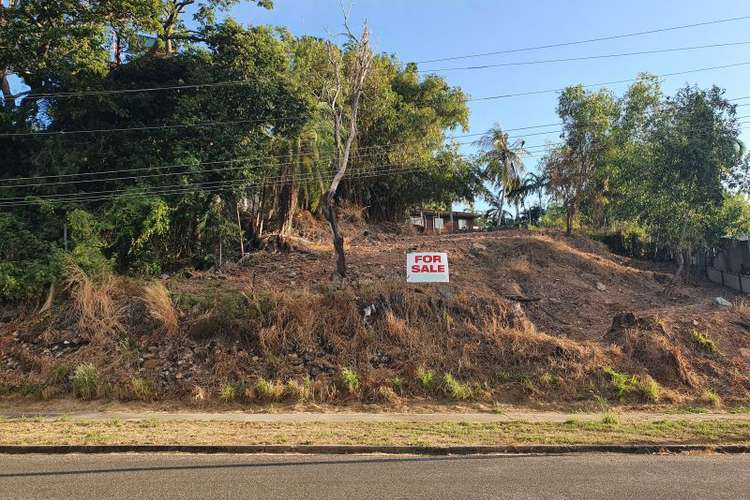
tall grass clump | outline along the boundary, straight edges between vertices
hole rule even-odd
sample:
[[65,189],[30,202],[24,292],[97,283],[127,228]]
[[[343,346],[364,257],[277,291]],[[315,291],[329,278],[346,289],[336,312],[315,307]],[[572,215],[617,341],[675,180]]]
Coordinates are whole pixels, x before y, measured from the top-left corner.
[[360,387],[360,382],[358,374],[351,368],[346,367],[341,370],[340,375],[340,380],[343,387],[349,394],[353,394],[357,393]]
[[134,399],[142,401],[148,401],[152,400],[154,396],[154,392],[152,388],[150,383],[145,379],[141,377],[132,377],[130,380],[130,390]]
[[437,382],[437,378],[435,372],[431,370],[419,367],[416,372],[416,376],[420,386],[427,391],[432,391],[436,388]]
[[713,407],[716,408],[721,408],[721,399],[719,395],[714,391],[710,389],[705,389],[703,393],[703,399]]
[[150,317],[158,322],[163,332],[168,335],[176,335],[179,331],[179,327],[177,313],[166,286],[160,282],[155,282],[145,286],[144,291],[143,299]]
[[473,394],[471,387],[467,384],[462,383],[455,379],[450,373],[445,373],[443,379],[443,388],[448,396],[455,400],[466,400],[471,398]]
[[310,380],[306,378],[302,382],[293,379],[286,382],[283,393],[285,397],[293,401],[305,401],[310,399],[312,391]]
[[99,376],[97,368],[92,363],[85,363],[77,366],[74,372],[71,380],[76,397],[82,400],[92,400],[96,397],[99,384]]
[[77,319],[78,327],[91,335],[110,335],[123,329],[120,319],[122,311],[117,307],[113,298],[114,282],[110,276],[101,278],[101,283],[97,284],[79,267],[70,262],[66,267],[66,287],[72,300],[72,313]]
[[255,396],[258,400],[269,402],[273,402],[281,400],[284,394],[285,388],[283,384],[277,381],[270,381],[261,377],[256,382],[254,386]]

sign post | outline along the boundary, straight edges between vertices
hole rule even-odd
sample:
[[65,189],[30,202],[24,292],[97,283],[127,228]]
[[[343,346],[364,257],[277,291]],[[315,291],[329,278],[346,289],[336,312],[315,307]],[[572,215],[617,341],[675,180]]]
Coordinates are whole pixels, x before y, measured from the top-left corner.
[[445,283],[449,282],[449,270],[447,253],[441,252],[422,252],[420,253],[411,253],[407,254],[406,265],[407,283],[427,283],[431,282],[440,283]]

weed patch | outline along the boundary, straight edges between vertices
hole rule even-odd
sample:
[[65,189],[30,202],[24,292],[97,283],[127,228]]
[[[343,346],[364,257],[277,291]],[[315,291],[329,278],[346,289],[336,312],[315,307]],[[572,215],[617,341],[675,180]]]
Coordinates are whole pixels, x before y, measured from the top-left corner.
[[77,366],[72,377],[72,383],[76,397],[83,400],[93,400],[97,395],[99,383],[99,376],[97,368],[92,363],[85,363]]

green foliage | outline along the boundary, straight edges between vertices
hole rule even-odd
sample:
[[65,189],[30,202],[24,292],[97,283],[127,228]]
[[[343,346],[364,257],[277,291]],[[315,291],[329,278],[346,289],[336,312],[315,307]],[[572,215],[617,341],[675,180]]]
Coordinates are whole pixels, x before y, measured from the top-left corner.
[[709,335],[698,331],[694,330],[690,332],[692,339],[704,350],[709,353],[714,354],[720,352],[716,343]]
[[618,372],[610,367],[606,367],[603,371],[609,375],[613,387],[618,396],[622,397],[638,389],[638,381],[637,377]]
[[255,394],[259,400],[269,402],[279,401],[284,394],[285,389],[283,384],[277,381],[270,381],[261,377],[256,382],[254,386]]
[[702,394],[703,400],[715,408],[721,408],[721,398],[717,393],[710,389],[705,389]]
[[443,389],[448,396],[455,400],[466,400],[471,398],[473,394],[471,387],[467,384],[462,383],[455,379],[449,372],[443,375]]
[[236,384],[228,383],[223,383],[219,391],[219,399],[223,402],[231,402],[235,401],[238,395],[238,392]]
[[76,397],[86,401],[94,399],[97,395],[99,384],[99,376],[97,368],[92,363],[84,363],[77,366],[74,372],[71,380]]
[[419,367],[416,372],[416,376],[420,386],[427,391],[431,391],[435,389],[437,384],[437,378],[435,372],[431,370]]
[[353,394],[357,393],[360,387],[360,382],[358,374],[351,368],[346,367],[341,370],[340,375],[340,381],[343,387],[349,394]]
[[396,376],[391,379],[391,386],[394,391],[399,395],[403,395],[405,390],[405,388],[403,380],[398,376]]

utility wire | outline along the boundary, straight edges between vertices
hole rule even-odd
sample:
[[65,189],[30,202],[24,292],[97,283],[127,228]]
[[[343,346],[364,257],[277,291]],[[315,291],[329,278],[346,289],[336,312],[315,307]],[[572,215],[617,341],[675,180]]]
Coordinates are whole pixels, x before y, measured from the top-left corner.
[[[63,131],[21,132],[0,133],[0,137],[44,136],[59,135],[66,135],[90,133],[124,132],[134,130],[149,130],[175,128],[206,127],[225,124],[254,123],[256,120],[238,120],[240,121],[216,122],[204,122],[196,124],[177,124],[105,129],[98,129]],[[518,97],[562,92],[564,88],[539,90],[465,99],[468,102],[476,102]],[[699,72],[730,68],[750,65],[750,61],[737,63],[700,68],[656,75],[657,78],[665,78]],[[581,84],[586,88],[635,82],[639,78],[628,79],[588,84]],[[745,96],[729,100],[731,101],[746,99],[750,96]],[[268,122],[271,120],[258,120],[257,122]],[[519,131],[525,127],[514,129]]]
[[[91,193],[78,193],[44,198],[37,196],[31,196],[21,199],[12,200],[8,199],[0,199],[0,206],[11,207],[36,204],[38,200],[49,202],[68,202],[101,201],[118,196],[162,195],[180,194],[199,190],[203,192],[213,192],[235,188],[244,188],[281,185],[293,180],[300,182],[307,180],[315,181],[319,180],[330,181],[333,177],[333,171],[326,174],[328,175],[305,174],[292,179],[288,178],[280,179],[275,177],[252,182],[244,182],[236,180],[216,181],[209,184],[197,185],[155,187],[151,189],[134,189],[106,191]],[[418,167],[404,168],[400,165],[386,165],[376,169],[365,169],[348,171],[345,178],[356,179],[397,174],[412,173],[425,170],[430,167]]]
[[[31,187],[44,187],[56,185],[63,185],[106,182],[115,182],[127,180],[138,180],[146,178],[162,177],[182,175],[201,175],[207,173],[233,171],[247,169],[248,165],[241,166],[212,168],[190,171],[161,172],[111,177],[99,177],[83,179],[64,180],[39,182],[31,182],[23,184],[7,184],[0,187],[0,189],[13,189]],[[252,162],[255,158],[235,158],[235,159],[200,162],[189,164],[166,165],[94,172],[52,175],[33,177],[18,177],[6,179],[6,181],[16,182],[22,180],[31,180],[38,181],[43,178],[97,176],[112,173],[128,173],[144,170],[150,171],[156,169],[162,170],[178,167],[186,167],[193,168],[206,165],[213,165],[225,163]],[[406,144],[413,141],[397,142],[361,147],[353,157],[356,159],[376,157],[380,155],[392,153],[394,151],[375,151],[367,153],[361,153],[366,150],[384,149],[390,146]],[[253,168],[270,167],[279,167],[295,164],[295,161],[258,164],[252,163]],[[526,134],[519,136],[509,136],[508,139],[515,139],[563,132],[563,130],[558,129],[549,131]],[[323,164],[333,161],[334,157],[329,156],[313,161],[314,165]],[[468,134],[461,136],[455,136],[447,139],[485,135],[487,132],[473,134]],[[450,144],[461,145],[474,145],[476,141],[453,142]],[[524,149],[543,147],[548,147],[547,143],[542,145],[525,146]],[[743,119],[750,118],[750,114],[735,117],[735,119]],[[522,127],[515,129],[536,128],[540,126]],[[541,125],[548,126],[560,125],[560,123]]]
[[750,44],[750,40],[749,41],[733,42],[694,46],[649,50],[609,54],[575,57],[548,59],[529,61],[508,62],[473,66],[454,67],[431,69],[424,69],[418,71],[421,73],[436,73],[465,70],[479,70],[502,67],[508,67],[534,65],[580,61],[605,59],[639,55],[643,55],[678,52],[712,48],[746,45]]
[[477,53],[417,61],[416,64],[423,64],[456,60],[460,60],[481,57],[515,53],[532,51],[553,48],[577,45],[605,41],[634,37],[698,27],[732,22],[750,19],[750,16],[739,16],[737,17],[726,18],[683,25],[659,28],[649,30],[620,34],[598,37],[574,41],[553,43],[542,45]]
[[[562,92],[565,88],[558,88],[556,89],[551,89],[531,91],[517,93],[503,94],[492,96],[466,99],[469,102],[486,101],[500,99],[525,96]],[[706,67],[683,71],[654,75],[658,78],[665,78],[693,73],[720,69],[724,69],[743,66],[750,65],[750,61],[737,63],[725,65]],[[638,78],[628,79],[604,82],[588,84],[581,84],[585,88],[596,87],[635,82]]]

